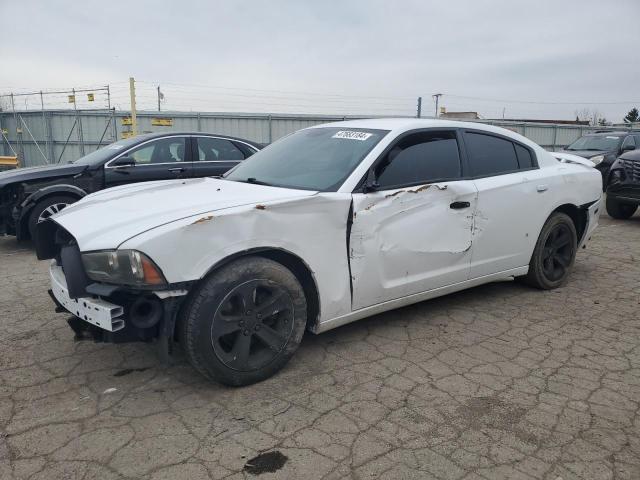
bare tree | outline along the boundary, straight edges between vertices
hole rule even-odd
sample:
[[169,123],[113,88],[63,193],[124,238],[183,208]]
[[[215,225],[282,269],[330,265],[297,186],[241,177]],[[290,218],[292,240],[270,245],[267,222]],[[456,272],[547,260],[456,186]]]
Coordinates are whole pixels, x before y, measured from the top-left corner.
[[10,102],[9,98],[5,97],[0,97],[0,112],[3,111],[9,111],[10,109]]
[[603,116],[597,109],[583,108],[582,109],[574,111],[577,120],[584,121],[588,121],[590,126],[594,126],[598,125],[598,122]]

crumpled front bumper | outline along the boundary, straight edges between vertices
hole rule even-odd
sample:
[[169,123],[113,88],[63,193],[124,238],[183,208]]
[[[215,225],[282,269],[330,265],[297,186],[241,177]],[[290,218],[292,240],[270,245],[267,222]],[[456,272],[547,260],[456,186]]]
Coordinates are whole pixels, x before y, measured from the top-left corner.
[[49,272],[52,294],[60,305],[77,318],[102,329],[111,332],[116,332],[124,328],[125,324],[123,317],[124,311],[123,307],[106,301],[102,299],[89,297],[71,299],[62,267],[58,266],[54,259],[51,263]]

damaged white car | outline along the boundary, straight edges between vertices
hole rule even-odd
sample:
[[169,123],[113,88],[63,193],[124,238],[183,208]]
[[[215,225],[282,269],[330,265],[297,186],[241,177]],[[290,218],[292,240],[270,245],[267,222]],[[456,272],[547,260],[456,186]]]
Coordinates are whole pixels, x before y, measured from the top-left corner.
[[293,133],[250,157],[220,179],[209,178],[163,181],[118,187],[92,194],[38,226],[38,258],[50,260],[51,293],[59,310],[67,310],[75,316],[69,322],[78,336],[89,333],[104,341],[157,340],[167,354],[175,342],[181,343],[191,364],[205,376],[227,384],[240,385],[261,381],[281,369],[295,352],[306,328],[316,334],[381,312],[489,282],[520,278],[537,288],[550,289],[564,284],[577,253],[598,223],[601,201],[601,175],[584,159],[560,154],[557,158],[529,140],[511,131],[481,124],[419,119],[376,119],[320,125]]

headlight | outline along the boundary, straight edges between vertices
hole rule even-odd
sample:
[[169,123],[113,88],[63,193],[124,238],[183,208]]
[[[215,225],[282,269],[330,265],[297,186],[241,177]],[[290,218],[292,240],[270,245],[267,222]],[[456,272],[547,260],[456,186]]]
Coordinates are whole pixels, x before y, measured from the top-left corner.
[[595,156],[588,159],[593,162],[596,165],[600,164],[604,159],[604,155],[599,155]]
[[133,250],[115,250],[81,254],[87,276],[94,281],[133,286],[154,286],[165,285],[166,281],[160,269],[143,253]]

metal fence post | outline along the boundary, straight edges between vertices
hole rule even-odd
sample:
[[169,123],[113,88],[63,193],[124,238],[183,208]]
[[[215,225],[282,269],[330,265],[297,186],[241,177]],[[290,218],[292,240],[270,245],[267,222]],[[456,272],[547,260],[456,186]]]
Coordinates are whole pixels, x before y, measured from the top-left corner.
[[45,114],[46,122],[46,133],[45,131],[46,138],[47,150],[49,158],[49,164],[54,162],[55,158],[53,135],[51,117],[51,113]]
[[197,131],[199,132],[203,131],[201,129],[201,116],[199,111],[197,114]]
[[10,96],[15,125],[17,142],[18,149],[17,153],[19,162],[21,166],[26,166],[26,162],[24,154],[24,147],[22,139],[22,129],[19,125],[18,116],[15,107],[14,95],[12,92]]
[[558,125],[556,124],[554,124],[553,131],[553,145],[552,147],[555,152],[558,146],[557,143],[557,139]]
[[83,137],[82,124],[81,119],[78,113],[77,106],[75,89],[72,89],[73,101],[75,113],[75,118],[77,126],[77,134],[80,147],[81,156],[85,155],[84,141]]
[[272,143],[273,139],[272,124],[272,116],[270,113],[268,116],[268,143]]
[[115,111],[115,107],[111,109],[111,114],[113,122],[113,133],[112,131],[113,136],[113,140],[114,142],[118,140],[118,135],[116,118]]
[[7,148],[6,143],[4,140],[3,122],[4,116],[4,112],[0,110],[0,142],[2,145],[2,151],[4,156],[8,155],[7,152]]
[[42,125],[43,135],[45,138],[45,149],[47,153],[46,158],[46,163],[50,163],[49,146],[49,139],[46,132],[47,129],[45,112],[44,107],[43,92],[40,90],[41,109],[42,117]]

